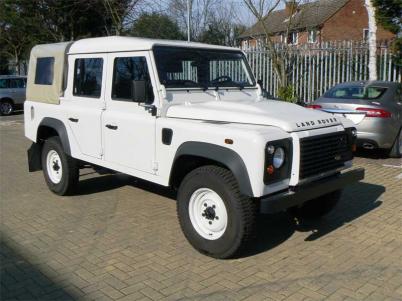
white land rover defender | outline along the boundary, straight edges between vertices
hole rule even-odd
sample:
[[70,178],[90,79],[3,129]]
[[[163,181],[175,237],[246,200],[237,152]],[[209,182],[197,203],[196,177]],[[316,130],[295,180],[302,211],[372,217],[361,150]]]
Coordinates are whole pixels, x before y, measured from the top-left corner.
[[326,113],[279,101],[265,99],[261,88],[256,82],[244,54],[238,49],[195,43],[122,37],[82,39],[76,42],[40,45],[33,48],[30,57],[25,115],[25,135],[34,142],[28,151],[29,171],[43,170],[46,182],[51,191],[59,195],[73,194],[79,178],[79,169],[84,163],[103,167],[177,189],[177,211],[182,230],[191,244],[201,252],[217,258],[234,257],[252,237],[256,214],[260,212],[269,213],[288,210],[300,217],[317,218],[329,212],[339,200],[343,187],[364,178],[364,169],[350,170],[356,133],[352,123]]

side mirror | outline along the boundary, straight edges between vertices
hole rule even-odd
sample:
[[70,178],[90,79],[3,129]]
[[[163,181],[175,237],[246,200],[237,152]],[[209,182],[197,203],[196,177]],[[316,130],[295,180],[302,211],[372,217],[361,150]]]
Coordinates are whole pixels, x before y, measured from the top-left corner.
[[146,81],[144,80],[133,80],[132,83],[132,100],[135,102],[141,103],[145,103],[146,101]]

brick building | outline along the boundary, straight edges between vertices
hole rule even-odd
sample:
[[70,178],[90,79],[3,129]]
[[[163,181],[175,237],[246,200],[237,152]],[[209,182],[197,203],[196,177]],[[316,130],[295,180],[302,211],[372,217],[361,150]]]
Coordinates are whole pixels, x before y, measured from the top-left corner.
[[[317,1],[308,3],[297,6],[293,4],[287,3],[285,9],[274,11],[265,20],[268,28],[272,33],[274,42],[285,42],[289,44],[311,44],[332,41],[366,41],[368,34],[368,18],[366,9],[364,5],[364,0],[319,0]],[[257,23],[243,33],[240,37],[242,46],[255,46],[264,36],[264,32],[261,25]],[[378,25],[377,38],[379,41],[391,40],[396,36]]]

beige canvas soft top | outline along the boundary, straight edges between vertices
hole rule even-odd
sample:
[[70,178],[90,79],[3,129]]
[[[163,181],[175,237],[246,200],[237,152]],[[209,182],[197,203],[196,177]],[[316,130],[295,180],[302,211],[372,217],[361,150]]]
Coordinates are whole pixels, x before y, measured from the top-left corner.
[[[67,58],[66,54],[73,42],[64,42],[62,43],[46,44],[38,45],[32,48],[30,56],[27,84],[26,99],[30,101],[42,102],[52,104],[59,104],[60,98],[63,94],[64,88],[64,78],[67,71]],[[54,58],[52,84],[35,84],[37,61],[38,58],[50,58]]]

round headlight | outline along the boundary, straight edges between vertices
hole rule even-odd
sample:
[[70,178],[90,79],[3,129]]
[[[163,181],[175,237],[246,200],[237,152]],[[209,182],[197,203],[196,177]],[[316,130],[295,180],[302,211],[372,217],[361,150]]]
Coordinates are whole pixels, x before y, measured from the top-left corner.
[[285,152],[283,148],[279,147],[275,150],[273,157],[273,166],[277,169],[281,167],[284,163],[285,159]]

